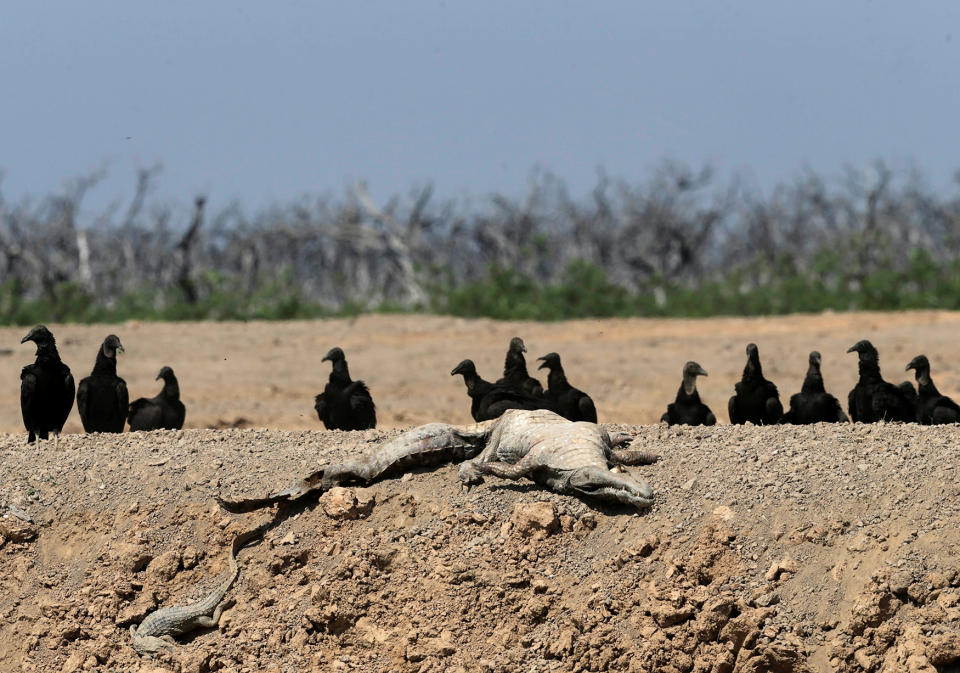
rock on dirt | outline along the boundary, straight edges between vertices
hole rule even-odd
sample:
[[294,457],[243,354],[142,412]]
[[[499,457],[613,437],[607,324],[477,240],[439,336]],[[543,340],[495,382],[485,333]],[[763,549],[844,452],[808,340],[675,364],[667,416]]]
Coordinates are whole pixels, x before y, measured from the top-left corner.
[[359,492],[354,489],[339,487],[334,487],[322,494],[320,499],[321,505],[325,513],[333,519],[356,519],[370,514],[376,499],[364,489]]
[[548,535],[555,533],[560,527],[556,505],[551,502],[536,502],[532,503],[519,503],[514,506],[510,520],[514,531],[524,537],[531,537],[535,539],[542,539]]

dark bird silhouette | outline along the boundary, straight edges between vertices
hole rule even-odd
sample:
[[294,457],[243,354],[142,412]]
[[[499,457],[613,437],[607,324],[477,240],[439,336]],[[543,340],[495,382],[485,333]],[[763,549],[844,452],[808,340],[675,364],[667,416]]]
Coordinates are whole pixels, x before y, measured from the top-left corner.
[[878,351],[869,340],[861,340],[848,349],[848,353],[857,352],[859,356],[859,380],[848,396],[848,408],[851,419],[855,422],[871,423],[881,421],[889,421],[912,422],[916,420],[917,395],[909,381],[897,386],[884,380],[880,372]]
[[43,324],[32,329],[21,341],[21,344],[32,340],[36,345],[36,358],[34,363],[24,366],[21,372],[21,410],[25,427],[28,432],[28,443],[34,443],[37,437],[45,440],[53,432],[56,442],[73,405],[75,394],[75,382],[68,366],[61,361],[53,335]]
[[847,415],[843,412],[840,402],[832,395],[826,392],[821,372],[821,356],[819,352],[813,350],[809,356],[809,366],[800,392],[791,396],[790,401],[790,408],[783,418],[783,423],[801,424],[849,422]]
[[537,369],[548,368],[548,388],[544,393],[544,397],[553,404],[559,414],[568,420],[575,421],[597,422],[597,413],[593,400],[587,394],[571,385],[566,378],[561,362],[560,356],[556,352],[551,352],[537,359],[543,362]]
[[368,388],[362,380],[353,381],[350,377],[347,363],[343,350],[334,346],[321,360],[332,362],[332,369],[323,393],[315,396],[315,410],[327,429],[348,430],[361,430],[376,428],[376,415],[375,406]]
[[920,423],[926,425],[960,423],[960,407],[952,399],[941,394],[938,390],[930,377],[930,363],[925,355],[918,355],[907,365],[906,370],[914,369],[917,383],[918,395],[917,413],[916,420]]
[[747,361],[741,379],[735,386],[735,395],[730,398],[728,405],[728,411],[731,423],[740,424],[751,422],[758,425],[765,424],[775,424],[780,422],[783,412],[777,388],[774,384],[763,377],[757,345],[751,343],[746,347]]
[[117,375],[117,352],[123,353],[124,349],[118,337],[112,334],[107,336],[97,353],[96,361],[91,375],[81,380],[77,392],[77,404],[83,426],[86,432],[108,432],[119,433],[123,431],[128,413],[129,401],[128,392],[125,381]]
[[686,363],[683,369],[683,377],[674,402],[669,404],[666,412],[662,416],[660,420],[671,425],[702,425],[711,426],[716,424],[715,416],[708,406],[701,402],[696,386],[696,377],[701,376],[708,376],[707,372],[696,362],[691,361]]
[[178,381],[172,369],[168,366],[164,366],[158,374],[155,380],[164,380],[164,386],[158,395],[150,399],[140,398],[131,403],[129,409],[128,420],[131,431],[147,431],[161,429],[176,430],[182,428],[185,420],[185,407],[180,400],[180,393]]
[[513,386],[534,397],[542,397],[544,393],[543,387],[537,379],[529,376],[523,354],[526,350],[523,340],[517,336],[511,339],[505,359],[503,377],[495,383]]
[[466,358],[451,371],[451,376],[462,374],[471,402],[471,416],[478,422],[497,418],[509,409],[522,409],[526,410],[543,409],[554,409],[547,399],[532,396],[510,385],[490,382],[480,377],[472,360]]

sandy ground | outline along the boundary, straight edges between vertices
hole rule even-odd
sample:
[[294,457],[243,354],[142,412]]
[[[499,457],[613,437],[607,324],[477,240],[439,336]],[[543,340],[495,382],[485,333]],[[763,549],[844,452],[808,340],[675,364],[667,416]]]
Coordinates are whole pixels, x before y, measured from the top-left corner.
[[[658,464],[629,469],[655,487],[656,505],[642,513],[545,492],[531,484],[493,479],[466,492],[457,486],[455,465],[321,496],[272,518],[271,510],[230,516],[215,504],[214,496],[259,495],[288,485],[316,465],[371,449],[397,431],[339,432],[222,430],[66,436],[57,452],[49,441],[27,452],[17,436],[0,439],[0,671],[143,671],[147,673],[387,671],[415,672],[630,671],[641,673],[800,673],[808,671],[954,673],[960,668],[960,483],[957,426],[931,428],[912,425],[698,428],[624,427],[637,437],[633,446],[660,454]],[[180,640],[174,651],[142,661],[132,649],[128,628],[160,606],[183,605],[205,594],[223,571],[232,535],[269,521],[264,541],[240,553],[241,575],[218,629],[202,629]]]
[[[844,351],[857,340],[869,337],[879,349],[884,373],[891,382],[910,377],[903,369],[912,357],[923,352],[931,359],[934,379],[943,393],[960,397],[960,359],[956,356],[960,312],[912,312],[887,314],[859,313],[748,319],[670,320],[651,319],[591,320],[557,323],[500,322],[428,316],[364,316],[356,319],[270,323],[128,323],[112,326],[49,325],[58,339],[61,355],[79,381],[92,368],[98,346],[109,332],[117,333],[127,350],[117,369],[127,382],[131,399],[154,396],[161,387],[154,379],[162,365],[172,365],[178,376],[187,413],[187,427],[257,427],[287,429],[315,429],[320,425],[313,410],[313,396],[324,388],[330,365],[319,361],[332,345],[345,349],[353,377],[366,380],[377,404],[380,427],[393,428],[433,421],[468,422],[470,404],[460,377],[449,377],[449,372],[462,358],[473,358],[481,375],[491,381],[499,377],[509,339],[517,334],[526,340],[529,371],[535,372],[535,358],[553,350],[560,353],[570,382],[593,396],[601,420],[640,424],[656,423],[679,386],[681,368],[688,359],[697,360],[711,375],[699,382],[701,396],[723,423],[727,420],[726,403],[745,363],[744,347],[750,340],[758,343],[766,377],[778,384],[785,407],[790,394],[799,391],[811,349],[821,351],[826,387],[844,402],[857,376],[856,356]],[[24,432],[19,411],[19,369],[33,359],[34,344],[18,344],[28,328],[0,328],[0,379],[9,383],[0,389],[0,432]],[[82,431],[75,407],[64,431]]]
[[[800,387],[809,349],[821,350],[827,387],[843,398],[856,377],[856,359],[844,350],[861,337],[875,341],[888,379],[901,380],[905,363],[924,351],[942,392],[957,394],[960,372],[951,362],[960,313],[830,315],[748,320],[640,320],[531,324],[416,317],[363,317],[357,320],[251,324],[127,324],[110,327],[51,326],[78,378],[87,372],[102,336],[115,331],[128,349],[119,366],[134,396],[154,394],[159,367],[169,363],[179,374],[191,426],[254,425],[277,429],[192,429],[175,432],[64,436],[58,451],[49,441],[27,448],[18,410],[17,369],[32,358],[32,347],[18,344],[26,329],[4,329],[0,375],[8,381],[0,405],[0,460],[0,672],[63,671],[274,673],[349,671],[453,672],[630,671],[641,673],[900,673],[960,672],[960,428],[910,425],[676,428],[625,424],[637,447],[661,455],[657,465],[628,468],[654,486],[656,505],[644,512],[616,509],[494,478],[466,492],[457,485],[455,465],[312,499],[288,511],[227,515],[214,497],[263,494],[288,485],[318,465],[375,448],[398,430],[320,432],[311,405],[329,370],[319,359],[332,344],[346,349],[354,375],[370,382],[384,427],[469,418],[466,391],[448,372],[462,357],[473,357],[488,379],[498,374],[509,337],[523,335],[533,356],[555,349],[563,355],[570,380],[595,396],[601,419],[633,424],[654,422],[676,390],[683,361],[696,358],[712,375],[701,383],[702,395],[725,421],[725,402],[742,368],[746,341],[758,342],[766,372],[786,397]],[[129,628],[155,609],[197,600],[217,582],[233,535],[269,521],[264,541],[240,553],[241,573],[218,629],[200,629],[157,658],[140,659],[130,646]],[[80,429],[75,410],[67,430]]]

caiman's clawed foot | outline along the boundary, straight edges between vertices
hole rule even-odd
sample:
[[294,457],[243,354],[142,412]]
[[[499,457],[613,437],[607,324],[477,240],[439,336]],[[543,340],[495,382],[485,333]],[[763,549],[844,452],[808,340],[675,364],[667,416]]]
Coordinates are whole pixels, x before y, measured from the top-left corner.
[[634,440],[634,436],[625,432],[607,430],[610,437],[612,447],[620,447],[629,444]]
[[468,489],[475,485],[483,484],[483,477],[481,472],[478,468],[478,465],[472,462],[468,462],[461,465],[458,472],[458,481]]

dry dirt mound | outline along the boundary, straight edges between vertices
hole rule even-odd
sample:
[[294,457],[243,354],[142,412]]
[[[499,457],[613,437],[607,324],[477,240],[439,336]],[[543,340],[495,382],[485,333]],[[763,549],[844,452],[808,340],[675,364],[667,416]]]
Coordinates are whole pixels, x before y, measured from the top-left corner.
[[656,672],[960,671],[959,427],[862,426],[668,428],[660,426],[623,427],[637,435],[638,447],[662,455],[660,463],[637,469],[657,490],[657,504],[648,512],[593,507],[581,500],[493,479],[467,492],[458,488],[453,465],[355,489],[337,490],[275,519],[262,542],[240,552],[241,575],[218,630],[202,630],[180,639],[174,653],[142,660],[131,649],[128,628],[158,606],[182,604],[203,595],[225,568],[232,535],[274,518],[272,510],[232,517],[217,508],[214,495],[260,494],[285,485],[320,463],[366,448],[395,432],[337,433],[231,430],[65,437],[58,452],[49,444],[27,448],[21,435],[0,440],[0,671],[359,671],[628,671]]

